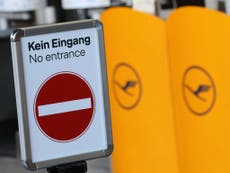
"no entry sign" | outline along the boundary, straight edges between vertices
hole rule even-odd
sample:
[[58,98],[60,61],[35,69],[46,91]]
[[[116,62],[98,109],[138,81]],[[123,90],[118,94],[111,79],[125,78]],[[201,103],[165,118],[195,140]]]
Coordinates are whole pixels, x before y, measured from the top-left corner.
[[37,27],[21,29],[12,34],[11,39],[14,74],[16,92],[19,127],[20,144],[22,159],[26,167],[30,169],[38,169],[71,162],[90,159],[109,155],[112,151],[112,140],[110,120],[109,102],[104,49],[102,25],[98,21],[92,20],[81,22],[74,22]]
[[50,138],[61,142],[67,142],[73,140],[81,135],[86,131],[90,124],[93,118],[94,110],[94,100],[93,93],[88,83],[81,77],[76,74],[64,72],[52,76],[45,81],[39,90],[35,101],[34,109],[37,122],[42,132]]

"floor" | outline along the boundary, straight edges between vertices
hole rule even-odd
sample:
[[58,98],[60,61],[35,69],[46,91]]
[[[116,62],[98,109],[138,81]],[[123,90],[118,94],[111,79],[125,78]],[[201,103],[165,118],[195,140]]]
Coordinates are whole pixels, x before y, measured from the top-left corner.
[[[21,165],[20,161],[13,158],[0,158],[0,172],[3,173],[33,173],[30,171],[25,170],[23,166]],[[104,159],[99,159],[87,162],[88,166],[88,172],[86,173],[111,173],[110,165],[110,161],[109,158],[102,158]],[[36,171],[34,172],[41,173],[47,173],[46,170],[39,170],[41,171]]]

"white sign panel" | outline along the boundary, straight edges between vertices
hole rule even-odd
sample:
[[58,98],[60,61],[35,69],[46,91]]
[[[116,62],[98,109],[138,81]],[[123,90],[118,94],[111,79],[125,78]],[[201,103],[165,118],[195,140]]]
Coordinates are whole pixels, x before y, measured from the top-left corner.
[[0,12],[18,12],[29,11],[45,7],[47,3],[47,1],[45,0],[0,0]]
[[62,0],[62,5],[63,9],[78,9],[91,8],[95,8],[106,7],[110,6],[110,0]]
[[156,0],[133,0],[133,9],[144,12],[152,14],[155,14],[156,10],[155,4],[156,2]]
[[90,20],[91,21],[58,24],[54,25],[35,28],[22,29],[12,35],[12,48],[17,104],[20,133],[20,140],[22,155],[22,159],[28,168],[33,169],[51,166],[75,161],[88,159],[105,156],[111,153],[112,145],[110,120],[109,116],[108,94],[106,74],[102,27],[98,21]]

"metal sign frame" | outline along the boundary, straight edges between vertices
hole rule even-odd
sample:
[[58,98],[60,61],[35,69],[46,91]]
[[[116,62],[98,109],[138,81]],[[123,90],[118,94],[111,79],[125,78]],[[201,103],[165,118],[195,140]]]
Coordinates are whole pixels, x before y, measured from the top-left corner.
[[[15,32],[11,34],[11,42],[13,65],[15,86],[17,107],[19,128],[20,135],[21,149],[22,154],[25,159],[23,159],[24,166],[31,170],[36,170],[41,168],[45,168],[53,166],[72,162],[76,161],[85,160],[108,156],[112,153],[113,148],[112,135],[110,115],[110,110],[108,88],[107,73],[106,69],[105,54],[104,45],[103,30],[103,26],[99,21],[95,20],[85,20],[83,21],[62,23],[50,25],[18,29]],[[26,37],[60,32],[78,30],[85,29],[89,28],[96,28],[98,33],[99,42],[100,66],[102,71],[101,76],[102,74],[103,88],[102,87],[103,92],[104,106],[106,130],[107,146],[106,150],[97,151],[83,154],[75,156],[65,157],[63,158],[33,163],[32,158],[31,142],[29,126],[27,107],[24,70],[23,63],[22,58],[23,60],[21,41],[20,43],[21,38]]]

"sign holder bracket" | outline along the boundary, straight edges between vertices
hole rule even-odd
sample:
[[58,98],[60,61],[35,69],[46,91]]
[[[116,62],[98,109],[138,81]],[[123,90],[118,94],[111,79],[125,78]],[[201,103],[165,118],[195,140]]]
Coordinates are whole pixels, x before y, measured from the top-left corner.
[[87,165],[86,161],[82,161],[78,162],[62,165],[52,167],[48,168],[47,167],[47,172],[50,173],[86,173],[87,171]]

